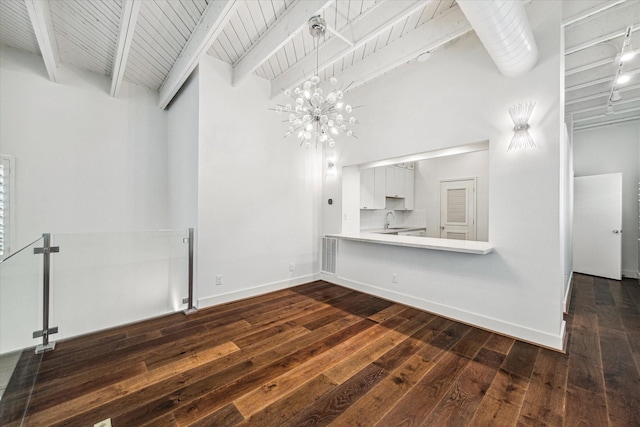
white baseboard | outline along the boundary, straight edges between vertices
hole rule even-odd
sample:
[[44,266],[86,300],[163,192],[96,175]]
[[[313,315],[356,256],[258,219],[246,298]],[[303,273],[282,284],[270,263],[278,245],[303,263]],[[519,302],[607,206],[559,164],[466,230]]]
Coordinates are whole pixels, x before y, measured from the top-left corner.
[[573,275],[573,271],[572,270],[568,279],[568,283],[566,285],[567,290],[566,291],[564,297],[564,312],[566,315],[569,311],[570,299],[572,291],[572,286],[573,284],[572,279]]
[[198,298],[197,303],[197,308],[204,308],[261,295],[271,292],[285,289],[302,284],[315,281],[320,279],[320,273],[296,277],[285,280],[269,283],[211,296]]
[[639,277],[638,273],[639,275],[638,271],[623,269],[621,273],[622,273],[622,276],[628,278],[632,278],[636,279]]
[[409,295],[377,287],[328,274],[321,273],[320,279],[332,283],[382,298],[414,307],[448,318],[477,327],[545,347],[564,352],[564,343],[566,331],[566,325],[563,320],[560,333],[555,335],[549,333],[471,312]]

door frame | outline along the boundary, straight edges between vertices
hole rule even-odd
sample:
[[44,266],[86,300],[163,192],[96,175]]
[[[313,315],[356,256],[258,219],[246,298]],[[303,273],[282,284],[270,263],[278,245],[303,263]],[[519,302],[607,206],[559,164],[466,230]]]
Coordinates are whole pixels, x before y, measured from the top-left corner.
[[442,227],[442,184],[447,182],[466,181],[473,181],[473,187],[474,189],[472,197],[473,207],[473,213],[471,218],[472,222],[472,228],[473,238],[468,240],[476,241],[477,237],[477,177],[474,176],[472,177],[448,178],[439,180],[439,194],[438,201],[439,205],[438,214],[438,235],[441,236],[442,229],[439,227]]

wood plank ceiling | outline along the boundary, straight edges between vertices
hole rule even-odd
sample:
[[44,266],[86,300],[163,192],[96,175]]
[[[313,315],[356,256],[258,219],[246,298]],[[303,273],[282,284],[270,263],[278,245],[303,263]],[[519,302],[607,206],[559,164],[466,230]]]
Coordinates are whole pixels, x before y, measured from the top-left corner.
[[[240,84],[245,76],[252,73],[271,82],[271,95],[298,84],[316,70],[316,55],[313,38],[308,33],[306,21],[312,14],[320,13],[339,36],[330,31],[319,43],[318,58],[320,79],[336,76],[342,81],[354,81],[353,87],[415,59],[420,53],[433,50],[473,30],[454,0],[212,0],[1,0],[0,5],[0,43],[28,52],[43,55],[47,70],[53,80],[59,63],[124,80],[159,91],[160,107],[165,108],[196,65],[201,55],[207,54],[233,66],[233,85]],[[610,101],[625,32],[631,27],[630,46],[640,49],[640,0],[563,1],[566,54],[566,114],[577,130],[614,122],[640,119],[640,55],[623,65],[623,72],[632,76],[630,83],[616,85],[614,100]],[[112,94],[116,95],[119,82],[112,85]],[[123,71],[114,73],[121,66]]]

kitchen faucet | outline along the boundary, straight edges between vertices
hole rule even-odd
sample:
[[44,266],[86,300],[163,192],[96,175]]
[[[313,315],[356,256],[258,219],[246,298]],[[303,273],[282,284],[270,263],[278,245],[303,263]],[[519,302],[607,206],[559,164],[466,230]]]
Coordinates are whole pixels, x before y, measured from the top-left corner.
[[391,214],[391,215],[394,219],[395,217],[392,211],[389,211],[385,216],[385,220],[384,229],[388,229],[390,224],[389,218],[389,214]]

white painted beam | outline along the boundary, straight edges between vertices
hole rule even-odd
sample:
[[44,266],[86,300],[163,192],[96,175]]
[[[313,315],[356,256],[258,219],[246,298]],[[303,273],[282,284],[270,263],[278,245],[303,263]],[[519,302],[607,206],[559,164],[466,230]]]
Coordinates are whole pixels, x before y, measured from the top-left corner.
[[42,55],[48,75],[51,81],[58,82],[58,66],[59,60],[58,51],[49,4],[48,0],[25,0],[25,4],[36,36],[40,51]]
[[117,97],[119,92],[125,71],[132,40],[136,25],[137,18],[141,3],[141,0],[125,0],[122,11],[120,22],[119,32],[115,56],[113,62],[112,77],[112,81],[110,93],[111,97]]
[[335,76],[344,84],[352,83],[349,87],[349,91],[387,72],[416,58],[420,53],[433,50],[473,30],[466,18],[457,5],[402,37],[397,39],[379,51],[372,54]]
[[570,69],[565,70],[565,76],[571,75],[590,70],[596,68],[607,65],[615,62],[615,58],[609,58],[597,61],[581,66]]
[[232,13],[234,13],[237,7],[237,0],[217,0],[209,2],[205,10],[198,23],[162,85],[160,88],[160,99],[159,106],[164,110],[178,91],[198,64],[201,58],[207,51],[228,22]]
[[[318,56],[319,68],[322,69],[374,39],[390,27],[400,22],[426,6],[429,2],[418,0],[404,1],[388,0],[374,4],[367,12],[351,22],[349,30],[353,42],[353,46],[346,45],[344,41],[337,37],[333,37],[319,46]],[[303,81],[314,73],[316,65],[316,57],[315,53],[306,56],[277,77],[271,83],[271,97],[278,95],[284,89],[289,88]]]
[[[581,109],[569,112],[574,115],[586,113],[589,112],[601,110],[605,110],[609,106],[606,104],[600,105]],[[640,97],[634,97],[632,98],[624,99],[615,102],[614,106],[619,106],[624,104],[633,103],[640,101]]]
[[[603,97],[608,97],[610,94],[610,90],[605,92],[601,92],[596,94],[568,100],[565,103],[565,105],[571,105],[596,99]],[[622,86],[617,89],[620,93],[640,89],[640,84],[636,85],[626,86]]]
[[[610,82],[613,84],[615,76],[609,76],[579,84],[568,87],[565,88],[565,92],[571,92],[576,90],[583,89],[588,87]],[[634,68],[636,69],[626,70],[621,73],[622,74],[632,75],[640,73],[640,68]],[[619,87],[622,88],[623,86]]]
[[[565,49],[565,55],[569,55],[579,51],[596,45],[605,42],[612,40],[616,38],[624,36],[626,33],[626,27],[620,29],[598,37],[573,46],[570,46]],[[637,31],[637,28],[633,28],[633,32]]]
[[[574,119],[573,122],[575,124],[581,123],[597,119],[605,118],[611,116],[619,115],[624,114],[640,111],[640,107],[636,107],[623,110],[615,111],[611,114],[607,115],[608,114],[601,114],[589,116],[582,118],[578,119]],[[635,117],[636,119],[640,119],[640,115],[639,117]]]
[[562,6],[567,9],[574,9],[567,12],[571,15],[563,19],[562,26],[565,27],[583,20],[598,14],[629,0],[604,0],[595,6],[591,6],[592,3],[580,1],[567,2]]
[[572,131],[577,131],[590,129],[600,127],[623,123],[627,122],[636,121],[640,121],[640,117],[630,117],[626,118],[606,121],[602,122],[598,122],[591,124],[587,124],[580,126],[575,126]]
[[287,43],[301,30],[306,29],[309,18],[317,14],[325,7],[333,2],[333,0],[300,0],[292,6],[288,8],[285,14],[279,17],[277,23],[270,28],[257,42],[253,44],[247,52],[234,64],[233,71],[233,86],[235,86],[248,75],[253,72]]

